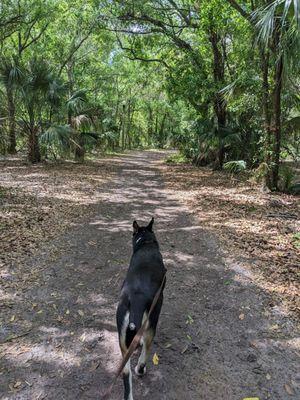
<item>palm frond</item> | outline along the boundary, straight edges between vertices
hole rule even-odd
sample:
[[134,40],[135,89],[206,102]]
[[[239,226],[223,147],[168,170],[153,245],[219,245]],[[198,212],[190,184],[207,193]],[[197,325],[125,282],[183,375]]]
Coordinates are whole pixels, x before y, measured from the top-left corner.
[[12,58],[7,58],[9,59],[4,59],[1,61],[0,72],[0,82],[1,82],[5,85],[12,85],[19,84],[22,80],[23,76],[23,72],[22,68],[18,62],[18,61]]
[[85,125],[90,125],[92,122],[90,117],[84,114],[82,114],[72,117],[72,120],[74,127],[78,128]]
[[97,132],[93,132],[89,131],[91,132],[80,132],[80,139],[81,143],[85,146],[86,145],[96,144],[94,143],[98,140],[99,136]]
[[275,13],[278,1],[275,1],[264,8],[260,8],[252,14],[252,17],[255,22],[255,25],[258,31],[258,41],[260,41],[264,44],[268,43],[271,37],[274,30],[275,18]]
[[224,169],[232,173],[236,173],[247,170],[246,169],[246,162],[243,160],[240,160],[236,161],[230,161],[225,163],[224,165]]
[[71,97],[67,100],[67,105],[68,111],[72,113],[72,114],[76,114],[80,112],[81,112],[82,109],[87,100],[86,94],[86,90],[82,89],[73,93]]
[[296,22],[298,29],[300,26],[300,5],[299,0],[294,0],[294,11]]
[[71,140],[71,135],[73,134],[73,130],[67,125],[52,125],[44,132],[40,135],[39,139],[41,143],[48,145],[56,145],[63,148],[67,148],[70,144]]

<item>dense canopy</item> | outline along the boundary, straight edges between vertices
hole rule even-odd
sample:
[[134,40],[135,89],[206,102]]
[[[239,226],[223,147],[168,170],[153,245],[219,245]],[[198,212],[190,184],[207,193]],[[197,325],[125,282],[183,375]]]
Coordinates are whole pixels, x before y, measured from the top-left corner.
[[291,172],[280,164],[283,159],[299,159],[299,124],[300,116],[299,87],[300,12],[298,0],[253,0],[249,1],[221,0],[198,1],[194,0],[64,1],[3,0],[1,4],[0,25],[0,149],[2,153],[24,152],[32,163],[43,159],[69,157],[73,154],[77,161],[83,161],[85,153],[140,147],[177,147],[188,158],[200,165],[210,165],[221,170],[224,166],[233,171],[247,168],[256,169],[270,189],[287,189]]

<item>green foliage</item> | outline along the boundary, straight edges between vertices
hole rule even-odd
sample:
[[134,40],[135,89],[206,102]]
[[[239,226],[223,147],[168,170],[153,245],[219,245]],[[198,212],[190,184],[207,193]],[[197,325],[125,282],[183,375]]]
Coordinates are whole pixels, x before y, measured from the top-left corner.
[[295,176],[295,174],[293,170],[290,166],[283,164],[280,166],[279,175],[279,189],[285,192],[289,192],[292,186],[293,181]]
[[262,162],[253,172],[252,176],[254,181],[258,183],[265,183],[265,179],[269,171],[269,167],[267,163],[266,162]]
[[[125,2],[89,1],[78,0],[71,2],[64,0],[30,1],[2,0],[0,20],[0,153],[14,152],[15,147],[33,149],[33,154],[28,154],[29,159],[39,161],[39,144],[44,157],[78,157],[83,160],[85,152],[116,151],[133,148],[177,148],[183,156],[199,165],[205,165],[237,171],[243,168],[236,160],[244,160],[248,168],[259,168],[257,173],[262,180],[279,166],[280,158],[299,160],[299,116],[300,110],[299,87],[300,66],[298,54],[300,49],[299,10],[298,1],[276,0],[266,4],[262,1],[245,3],[240,14],[228,1],[216,0],[197,2],[177,0],[171,2],[130,0]],[[279,111],[275,109],[275,94],[280,82],[280,98]],[[280,136],[276,147],[273,132],[279,119]],[[288,177],[281,174],[282,188],[288,184]],[[277,77],[279,61],[283,62],[283,69]]]
[[226,162],[224,165],[224,169],[230,172],[231,173],[238,173],[246,170],[246,163],[244,160],[240,160],[238,161],[234,161]]
[[296,195],[300,195],[300,182],[296,183],[290,186],[289,192],[292,194]]
[[179,153],[177,153],[169,156],[168,157],[166,160],[166,163],[169,164],[180,164],[187,163],[188,161],[187,157],[183,154]]
[[73,131],[71,127],[67,125],[62,126],[58,125],[52,125],[44,132],[40,135],[40,142],[48,146],[54,146],[62,149],[63,150],[67,150],[70,145],[71,138]]

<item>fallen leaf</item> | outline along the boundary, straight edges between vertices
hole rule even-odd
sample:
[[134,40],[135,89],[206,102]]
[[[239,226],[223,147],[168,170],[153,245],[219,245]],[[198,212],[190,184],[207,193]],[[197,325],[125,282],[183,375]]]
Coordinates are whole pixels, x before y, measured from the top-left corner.
[[190,346],[186,345],[181,352],[181,354],[184,354],[188,348]]
[[244,320],[245,316],[245,314],[241,313],[239,316],[240,321],[241,320]]
[[245,398],[242,400],[261,400],[257,397],[252,397],[250,398]]
[[154,365],[158,365],[159,363],[159,358],[157,354],[158,353],[154,353],[153,358],[153,363]]
[[293,395],[294,394],[293,390],[290,385],[286,384],[285,383],[284,387],[286,391],[289,395]]
[[14,315],[10,318],[10,322],[13,322],[15,319],[15,315]]
[[193,324],[194,322],[193,318],[189,315],[187,315],[186,325],[187,324]]
[[83,317],[84,316],[84,312],[82,310],[78,310],[78,314]]
[[65,314],[69,315],[70,314],[70,310],[68,308],[65,313]]
[[270,330],[276,330],[280,329],[279,325],[277,324],[272,325],[270,326]]
[[86,336],[84,332],[80,337],[80,341],[85,342]]
[[91,371],[95,371],[100,365],[100,362],[98,361],[94,361],[92,364],[91,368],[90,369]]

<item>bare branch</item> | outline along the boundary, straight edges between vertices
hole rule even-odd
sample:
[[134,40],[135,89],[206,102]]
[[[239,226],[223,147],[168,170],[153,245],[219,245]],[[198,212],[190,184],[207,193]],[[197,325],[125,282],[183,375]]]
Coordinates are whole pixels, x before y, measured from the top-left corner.
[[163,59],[159,58],[145,58],[138,55],[132,47],[125,47],[122,42],[120,38],[116,35],[118,43],[121,49],[127,51],[131,53],[131,57],[129,56],[127,56],[129,59],[134,61],[134,60],[146,62],[157,62],[162,64],[168,69],[170,69],[170,67]]
[[93,28],[94,27],[91,27],[87,34],[78,42],[79,43],[72,48],[74,49],[71,49],[69,54],[68,56],[63,62],[59,70],[58,75],[59,76],[60,76],[64,68],[71,60],[73,56],[79,49],[86,40],[88,39],[92,32]]
[[40,31],[36,36],[32,37],[32,38],[28,43],[27,41],[28,39],[28,35],[27,34],[27,38],[25,42],[21,47],[21,52],[23,51],[31,45],[39,40],[39,39],[46,30],[49,24],[48,22]]

